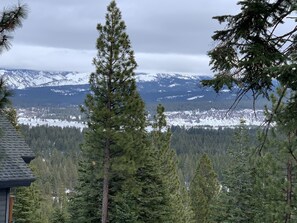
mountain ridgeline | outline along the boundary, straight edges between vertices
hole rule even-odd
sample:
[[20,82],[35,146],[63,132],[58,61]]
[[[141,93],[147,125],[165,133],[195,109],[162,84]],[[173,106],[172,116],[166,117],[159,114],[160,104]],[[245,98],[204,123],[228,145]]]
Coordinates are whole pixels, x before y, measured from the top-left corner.
[[[218,94],[208,87],[202,87],[199,81],[211,79],[210,76],[170,73],[137,73],[136,76],[137,87],[141,96],[146,103],[149,110],[152,110],[158,103],[162,103],[168,111],[181,110],[190,110],[194,109],[207,110],[211,108],[220,109],[228,109],[232,104],[237,94],[237,89],[231,91],[226,88],[222,90]],[[1,69],[0,74],[4,76],[8,83],[9,87],[14,90],[13,102],[16,107],[36,107],[74,106],[83,104],[86,95],[89,91],[89,86],[88,82],[89,78],[89,73],[67,72],[68,71],[59,72],[39,71],[19,69]],[[252,97],[247,96],[243,98],[237,108],[251,108],[252,104]],[[257,104],[260,108],[265,102],[265,99],[260,99]]]

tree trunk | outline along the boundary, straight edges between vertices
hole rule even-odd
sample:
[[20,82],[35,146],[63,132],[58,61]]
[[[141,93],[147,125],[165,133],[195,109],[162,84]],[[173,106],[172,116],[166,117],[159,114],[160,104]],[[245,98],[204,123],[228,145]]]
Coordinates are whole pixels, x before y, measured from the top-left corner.
[[292,197],[293,193],[292,192],[292,163],[290,159],[289,159],[287,163],[287,184],[286,197],[286,201],[288,208],[289,206],[289,211],[285,216],[285,221],[286,223],[290,222],[291,218],[291,213]]
[[109,180],[110,162],[110,142],[111,141],[107,140],[104,150],[104,161],[103,180],[103,190],[102,209],[102,223],[107,223],[108,221],[108,213],[109,195]]

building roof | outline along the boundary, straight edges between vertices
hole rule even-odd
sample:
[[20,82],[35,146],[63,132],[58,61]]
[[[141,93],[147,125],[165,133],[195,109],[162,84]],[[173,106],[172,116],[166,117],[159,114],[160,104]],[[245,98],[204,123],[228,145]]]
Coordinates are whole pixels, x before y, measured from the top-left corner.
[[35,156],[31,149],[29,148],[24,139],[16,130],[3,114],[0,113],[0,188],[4,188],[22,186],[29,186],[35,179],[28,165]]

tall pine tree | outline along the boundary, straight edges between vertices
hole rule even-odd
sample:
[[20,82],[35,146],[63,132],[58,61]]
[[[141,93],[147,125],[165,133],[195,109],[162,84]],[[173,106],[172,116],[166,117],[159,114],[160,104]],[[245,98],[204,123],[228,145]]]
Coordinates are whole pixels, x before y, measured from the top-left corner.
[[168,207],[170,212],[168,221],[173,223],[186,222],[190,223],[192,219],[192,212],[190,208],[187,197],[189,193],[184,193],[185,189],[185,185],[181,183],[178,173],[178,168],[177,157],[175,152],[170,146],[171,132],[167,125],[165,113],[165,109],[160,103],[157,108],[157,112],[154,118],[152,136],[152,145],[155,151],[156,155],[158,159],[158,164],[162,174],[162,179],[166,187],[166,192],[169,193],[169,202]]
[[219,192],[219,183],[217,179],[217,176],[213,169],[212,162],[206,154],[203,154],[199,161],[197,169],[193,179],[190,184],[190,195],[192,208],[194,212],[195,218],[195,222],[200,223],[206,223],[211,222],[211,215],[212,217],[211,208],[212,204]]
[[[164,195],[158,170],[154,165],[154,161],[150,148],[147,133],[145,129],[147,124],[144,104],[137,91],[134,71],[137,66],[128,36],[125,32],[126,27],[115,1],[111,1],[107,9],[105,25],[98,24],[97,28],[99,35],[97,42],[97,57],[93,60],[97,71],[90,75],[90,85],[91,93],[87,96],[83,110],[88,120],[88,130],[85,136],[84,147],[88,147],[88,152],[84,154],[86,157],[85,178],[80,181],[86,185],[77,190],[77,195],[83,199],[83,193],[100,194],[100,199],[95,196],[93,201],[99,212],[94,218],[100,217],[102,223],[111,222],[150,222],[163,222],[165,214],[160,207],[167,202]],[[98,181],[97,186],[93,187],[89,185],[95,183],[93,179],[87,180],[92,174]],[[92,207],[83,206],[85,213]],[[90,164],[98,167],[90,169]]]

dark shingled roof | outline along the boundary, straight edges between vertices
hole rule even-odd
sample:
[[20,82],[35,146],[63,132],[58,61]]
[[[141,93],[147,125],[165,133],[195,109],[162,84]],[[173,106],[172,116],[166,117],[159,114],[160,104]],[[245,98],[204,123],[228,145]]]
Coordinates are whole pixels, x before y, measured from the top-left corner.
[[15,129],[11,124],[5,117],[4,115],[0,113],[0,188],[5,188],[21,186],[29,186],[35,179],[30,169],[27,164],[35,157],[34,153],[30,149],[21,135]]

